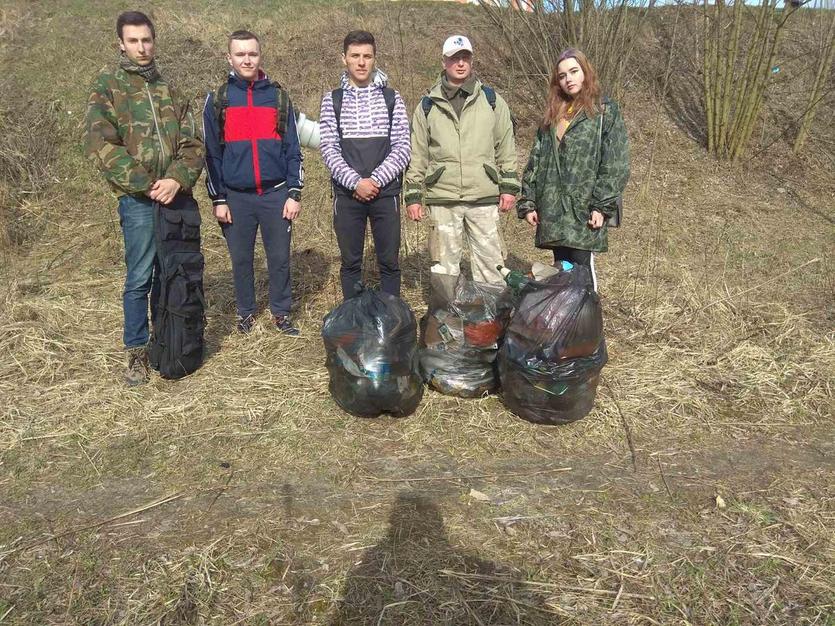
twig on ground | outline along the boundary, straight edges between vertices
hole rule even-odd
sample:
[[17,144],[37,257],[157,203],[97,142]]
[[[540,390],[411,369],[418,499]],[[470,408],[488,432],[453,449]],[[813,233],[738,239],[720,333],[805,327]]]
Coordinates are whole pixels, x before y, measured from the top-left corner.
[[603,382],[610,394],[614,402],[623,425],[628,445],[630,450],[632,463],[633,467],[633,471],[637,471],[637,456],[633,441],[630,424],[627,420],[626,416],[622,409],[614,391],[609,383],[607,378],[603,377]]
[[618,596],[622,598],[652,600],[656,597],[643,594],[626,593],[621,590],[617,592],[609,590],[550,583],[520,579],[515,579],[482,574],[473,574],[445,569],[440,569],[439,573],[446,576],[468,579],[484,580],[514,584],[518,584],[585,593],[597,595]]
[[475,479],[498,478],[532,476],[548,473],[567,471],[571,471],[572,467],[562,467],[558,468],[553,468],[531,472],[475,475],[455,476],[426,477],[408,478],[380,478],[370,475],[364,475],[364,478],[378,482],[417,482],[440,481],[459,481]]
[[666,490],[671,500],[675,500],[675,498],[671,491],[659,459],[656,456],[656,460],[661,477]]
[[111,522],[138,514],[184,497],[184,492],[178,492],[129,511],[117,515],[109,518],[67,530],[56,535],[51,535],[28,544],[14,549],[0,555],[0,560],[18,552],[27,551],[42,544],[69,536],[84,531],[100,527],[106,525]]

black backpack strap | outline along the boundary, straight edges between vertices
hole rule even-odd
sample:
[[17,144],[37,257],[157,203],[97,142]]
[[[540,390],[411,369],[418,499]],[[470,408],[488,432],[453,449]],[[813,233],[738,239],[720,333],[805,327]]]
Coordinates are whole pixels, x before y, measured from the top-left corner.
[[337,128],[340,139],[342,138],[341,119],[341,113],[343,97],[343,88],[336,88],[331,93],[333,106]]
[[421,99],[421,106],[425,116],[427,118],[431,110],[434,105],[434,103],[430,96],[424,95]]
[[493,110],[495,111],[496,105],[496,94],[495,90],[491,87],[482,84],[482,90],[488,102]]
[[213,105],[215,117],[218,125],[219,137],[219,142],[222,149],[225,144],[225,131],[224,133],[226,109],[228,108],[228,82],[224,82],[216,90],[213,97]]
[[391,132],[391,128],[393,120],[393,115],[396,99],[396,94],[394,90],[388,87],[384,87],[382,91],[385,102],[387,108],[389,121],[389,132]]
[[272,82],[272,84],[276,90],[277,127],[277,134],[283,138],[287,128],[287,119],[289,115],[289,95],[286,90],[282,88],[278,82]]
[[[491,87],[482,84],[482,90],[485,96],[493,111],[495,111],[496,107],[497,96],[495,90]],[[512,126],[513,134],[515,138],[517,126],[517,121],[511,112],[510,114]]]

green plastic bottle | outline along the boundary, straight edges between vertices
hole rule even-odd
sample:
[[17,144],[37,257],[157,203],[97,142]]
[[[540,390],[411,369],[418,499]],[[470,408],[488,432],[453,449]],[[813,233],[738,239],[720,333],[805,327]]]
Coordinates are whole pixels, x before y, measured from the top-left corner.
[[497,268],[503,277],[507,285],[517,292],[522,290],[527,285],[532,281],[525,274],[517,270],[512,270],[498,264]]

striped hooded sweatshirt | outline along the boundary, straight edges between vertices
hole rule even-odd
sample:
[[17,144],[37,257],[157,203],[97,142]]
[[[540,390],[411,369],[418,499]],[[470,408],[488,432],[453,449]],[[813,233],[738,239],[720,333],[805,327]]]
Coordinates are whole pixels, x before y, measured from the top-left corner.
[[395,100],[390,129],[388,111],[382,89],[387,86],[387,76],[380,70],[376,70],[372,82],[366,87],[351,86],[347,72],[343,73],[341,84],[343,93],[339,126],[334,111],[332,92],[325,92],[321,103],[320,118],[320,150],[324,161],[331,174],[336,194],[350,196],[361,178],[371,177],[381,188],[380,197],[397,196],[400,192],[402,175],[409,163],[411,153],[409,124],[404,102],[399,93],[395,92]]

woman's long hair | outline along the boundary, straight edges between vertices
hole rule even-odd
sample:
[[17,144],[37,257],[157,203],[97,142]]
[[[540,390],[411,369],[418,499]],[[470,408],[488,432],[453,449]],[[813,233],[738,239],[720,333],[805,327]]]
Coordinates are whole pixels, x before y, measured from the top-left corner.
[[[567,106],[573,99],[585,111],[588,117],[593,118],[601,101],[601,92],[596,72],[582,51],[574,48],[568,48],[560,54],[552,70],[549,90],[543,122],[543,129],[556,124]],[[584,82],[581,90],[574,99],[564,93],[559,84],[558,71],[560,63],[569,58],[576,59],[584,74]]]

